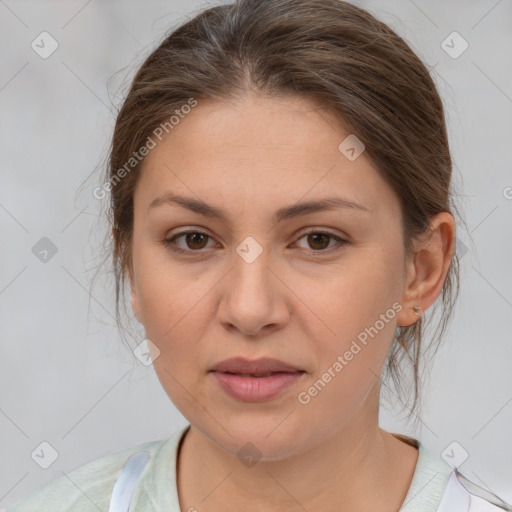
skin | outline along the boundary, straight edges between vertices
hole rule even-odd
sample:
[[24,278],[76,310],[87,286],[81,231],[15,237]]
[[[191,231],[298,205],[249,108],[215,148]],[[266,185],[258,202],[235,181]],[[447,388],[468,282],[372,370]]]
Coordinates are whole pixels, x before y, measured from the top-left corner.
[[[147,155],[134,197],[133,268],[129,268],[133,311],[160,353],[153,363],[164,390],[191,425],[179,450],[177,481],[181,509],[207,511],[313,511],[397,511],[403,503],[415,469],[418,451],[378,426],[379,376],[392,342],[396,327],[413,324],[418,318],[411,307],[418,305],[424,312],[440,294],[455,244],[455,221],[447,211],[432,218],[430,235],[415,244],[415,255],[405,256],[398,198],[364,153],[351,162],[337,148],[349,133],[333,115],[301,97],[268,98],[249,93],[237,102],[202,101]],[[267,402],[249,403],[235,400],[222,391],[210,369],[215,363],[236,355],[248,358],[274,357],[306,371],[297,384]],[[397,301],[403,308],[368,343],[306,406],[298,402],[297,393],[308,389],[350,346],[360,332],[371,326]],[[334,194],[365,205],[371,212],[345,208],[320,211],[275,223],[271,218],[277,208]],[[208,218],[173,203],[148,209],[148,205],[165,191],[198,199],[224,210],[227,221]],[[248,235],[255,239],[264,252],[249,264],[235,250]],[[183,236],[174,243],[189,253],[175,253],[161,241],[189,228],[209,236],[194,238]],[[249,442],[256,446],[262,457],[251,467],[242,463],[236,453]],[[308,227],[349,241],[339,246],[335,238],[305,237]]]

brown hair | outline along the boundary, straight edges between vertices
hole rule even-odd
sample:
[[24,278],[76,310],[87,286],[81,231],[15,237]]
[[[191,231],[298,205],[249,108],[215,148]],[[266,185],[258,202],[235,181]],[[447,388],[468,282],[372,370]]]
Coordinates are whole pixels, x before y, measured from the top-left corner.
[[[144,62],[136,74],[117,116],[103,189],[111,192],[108,216],[113,236],[109,254],[112,258],[116,285],[116,319],[121,332],[123,327],[119,316],[120,292],[124,295],[125,281],[131,263],[131,244],[133,224],[133,194],[144,160],[132,164],[132,168],[120,174],[134,153],[145,144],[155,129],[185,104],[207,98],[229,101],[252,90],[267,96],[296,95],[316,100],[339,117],[340,121],[365,144],[367,155],[400,199],[406,253],[410,254],[413,239],[427,231],[431,217],[443,211],[456,212],[451,191],[452,166],[442,102],[427,68],[404,41],[394,31],[364,10],[342,0],[239,0],[234,3],[209,8],[170,32]],[[418,404],[419,363],[426,322],[432,320],[423,315],[412,326],[398,327],[387,363],[387,374],[395,385],[401,399],[412,391],[413,397],[409,418]],[[431,309],[442,308],[430,346],[435,354],[459,291],[459,259],[454,255],[440,297]],[[413,372],[413,390],[403,378],[402,360],[408,361]]]

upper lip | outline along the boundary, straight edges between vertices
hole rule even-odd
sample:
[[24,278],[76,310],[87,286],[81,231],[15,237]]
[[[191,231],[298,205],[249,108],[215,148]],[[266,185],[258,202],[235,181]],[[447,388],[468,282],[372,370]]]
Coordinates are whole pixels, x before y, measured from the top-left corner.
[[271,358],[262,358],[254,360],[249,360],[242,357],[235,357],[217,363],[210,371],[230,373],[259,374],[273,372],[302,372],[303,370],[279,360]]

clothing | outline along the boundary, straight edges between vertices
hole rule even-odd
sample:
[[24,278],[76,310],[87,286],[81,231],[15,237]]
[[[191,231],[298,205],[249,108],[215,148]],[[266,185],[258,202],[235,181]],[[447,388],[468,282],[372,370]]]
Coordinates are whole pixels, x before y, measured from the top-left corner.
[[[138,454],[141,472],[135,476],[132,488],[134,489],[129,510],[133,512],[180,512],[176,482],[176,458],[181,441],[189,428],[190,423],[166,440],[147,442],[94,460],[52,481],[18,501],[5,512],[93,512],[108,511],[115,484],[127,476],[128,470],[122,471],[127,464],[131,456]],[[444,460],[428,450],[418,440],[394,434],[397,437],[417,447],[420,452],[412,481],[400,512],[501,512],[507,508],[499,508],[480,498],[470,497],[464,494],[465,490],[459,483],[456,474]],[[463,503],[464,508],[454,509],[453,501]],[[450,481],[450,497],[445,491]],[[147,452],[150,456],[146,458],[140,452]]]

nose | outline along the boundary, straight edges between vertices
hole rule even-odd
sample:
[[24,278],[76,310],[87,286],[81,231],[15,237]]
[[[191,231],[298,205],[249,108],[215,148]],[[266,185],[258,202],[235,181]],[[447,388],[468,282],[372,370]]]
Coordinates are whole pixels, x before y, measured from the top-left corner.
[[233,259],[233,267],[222,281],[222,296],[218,311],[220,323],[229,331],[237,330],[244,335],[252,337],[266,336],[270,333],[280,329],[288,322],[290,313],[290,290],[284,283],[283,276],[279,276],[279,267],[271,262],[270,251],[265,250],[253,261],[247,260],[235,252]]

